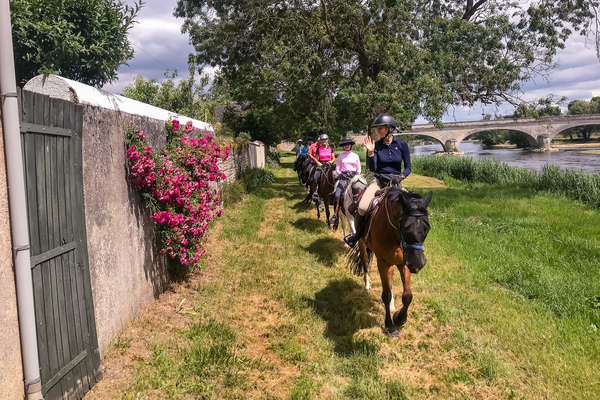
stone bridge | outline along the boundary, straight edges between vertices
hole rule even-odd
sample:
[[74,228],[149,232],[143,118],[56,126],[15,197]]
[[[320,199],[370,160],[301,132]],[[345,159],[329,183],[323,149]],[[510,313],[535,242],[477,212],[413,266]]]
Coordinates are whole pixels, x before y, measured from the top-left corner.
[[521,132],[530,142],[532,146],[543,150],[549,150],[553,138],[558,134],[570,128],[588,125],[600,125],[600,114],[593,115],[557,116],[540,119],[508,119],[445,123],[441,129],[432,124],[413,125],[411,130],[401,131],[400,134],[428,136],[440,142],[446,152],[451,152],[458,148],[461,141],[470,136],[479,132],[495,130],[508,130]]

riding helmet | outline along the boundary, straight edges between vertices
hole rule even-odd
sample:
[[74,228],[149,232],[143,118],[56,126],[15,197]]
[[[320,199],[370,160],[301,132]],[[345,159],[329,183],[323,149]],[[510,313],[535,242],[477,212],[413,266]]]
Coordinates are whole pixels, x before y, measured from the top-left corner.
[[324,133],[319,136],[319,140],[328,140],[328,135]]
[[352,139],[348,137],[345,137],[340,141],[339,146],[341,146],[342,147],[346,145],[355,145],[355,143]]
[[372,126],[372,127],[385,126],[389,126],[393,128],[394,130],[396,127],[396,123],[394,117],[393,117],[389,114],[382,113],[384,114],[379,114],[374,120]]
[[303,143],[303,140],[302,139],[298,139],[297,142],[298,143]]

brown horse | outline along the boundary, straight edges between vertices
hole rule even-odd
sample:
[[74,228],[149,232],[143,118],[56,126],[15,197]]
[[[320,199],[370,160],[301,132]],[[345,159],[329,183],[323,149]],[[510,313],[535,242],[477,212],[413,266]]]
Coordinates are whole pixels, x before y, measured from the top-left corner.
[[[426,261],[423,250],[423,244],[430,228],[428,218],[427,207],[432,197],[431,192],[424,198],[417,194],[407,192],[397,187],[385,188],[385,193],[371,216],[368,233],[349,252],[349,263],[351,268],[357,275],[368,274],[373,252],[377,258],[377,264],[382,284],[382,298],[385,308],[385,326],[387,333],[393,336],[398,336],[398,328],[405,324],[409,305],[412,301],[411,280],[411,274],[419,272],[425,265]],[[393,307],[392,280],[395,266],[399,269],[403,285],[402,308],[392,316],[390,311]]]
[[[324,205],[326,216],[326,221],[329,228],[331,229],[330,214],[330,210],[329,210],[332,194],[334,189],[335,181],[334,174],[335,170],[335,166],[331,164],[327,163],[322,165],[323,171],[320,177],[318,184],[317,192],[320,199]],[[316,201],[317,217],[320,219],[319,203],[320,202]]]

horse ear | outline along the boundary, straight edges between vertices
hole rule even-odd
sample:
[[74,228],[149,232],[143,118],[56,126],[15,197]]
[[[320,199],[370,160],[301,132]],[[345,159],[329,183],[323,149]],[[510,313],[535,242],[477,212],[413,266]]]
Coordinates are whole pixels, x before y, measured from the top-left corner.
[[433,194],[433,193],[431,190],[422,201],[422,204],[424,208],[427,208],[432,198]]

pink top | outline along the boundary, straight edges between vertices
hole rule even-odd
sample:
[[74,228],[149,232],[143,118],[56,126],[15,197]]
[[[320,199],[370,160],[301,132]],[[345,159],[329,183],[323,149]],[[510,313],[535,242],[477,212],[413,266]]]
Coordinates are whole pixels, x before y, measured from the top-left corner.
[[323,146],[318,148],[318,155],[319,161],[325,162],[330,161],[332,160],[333,156],[333,155],[331,147],[325,147]]
[[343,172],[352,171],[356,172],[360,174],[361,172],[361,167],[360,160],[359,156],[355,153],[351,151],[345,151],[340,154],[337,160],[336,168],[336,172],[339,174]]

